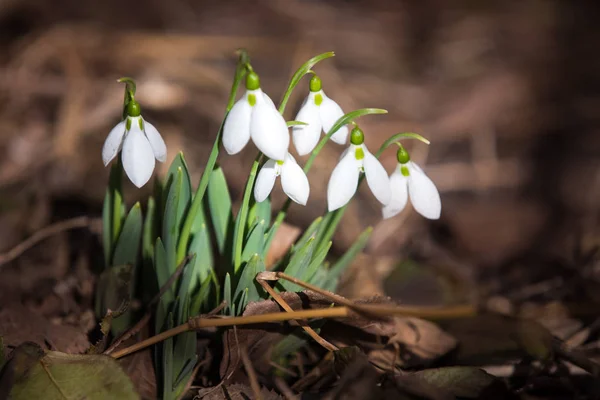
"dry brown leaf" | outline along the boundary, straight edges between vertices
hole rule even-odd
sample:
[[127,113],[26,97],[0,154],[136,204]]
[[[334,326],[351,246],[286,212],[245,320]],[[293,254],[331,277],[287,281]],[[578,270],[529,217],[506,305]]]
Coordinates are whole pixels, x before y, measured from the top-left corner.
[[296,226],[283,222],[277,231],[267,254],[265,263],[267,268],[269,268],[277,261],[283,257],[294,243],[301,233],[301,229]]
[[75,327],[67,325],[55,325],[44,317],[19,304],[14,303],[8,305],[0,310],[0,333],[4,338],[5,345],[12,346],[17,346],[26,341],[34,342],[44,348],[48,348],[48,344],[51,349],[67,353],[75,354],[84,352],[90,345],[87,337],[87,333]]
[[[252,389],[249,385],[239,384],[233,384],[231,385],[224,385],[218,388],[208,388],[199,390],[196,398],[204,400],[245,400],[254,398],[254,394]],[[261,389],[261,395],[263,400],[277,400],[284,399],[280,395],[263,387]]]

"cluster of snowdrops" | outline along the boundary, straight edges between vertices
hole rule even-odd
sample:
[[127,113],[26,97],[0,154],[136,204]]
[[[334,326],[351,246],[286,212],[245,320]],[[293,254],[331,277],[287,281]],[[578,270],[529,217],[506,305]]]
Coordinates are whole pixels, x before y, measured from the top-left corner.
[[[342,108],[323,91],[321,79],[313,72],[309,85],[309,92],[298,112],[294,121],[286,123],[269,96],[262,91],[259,77],[249,65],[245,83],[245,93],[235,104],[227,116],[223,127],[222,146],[231,155],[239,153],[251,139],[254,144],[268,159],[262,166],[254,186],[254,197],[257,202],[263,202],[270,194],[279,176],[283,190],[290,199],[299,204],[306,205],[310,192],[310,184],[306,175],[296,160],[290,153],[290,128],[293,143],[298,155],[303,156],[310,154],[318,144],[322,132],[327,133],[344,114]],[[341,156],[329,180],[327,194],[328,210],[333,211],[346,205],[357,191],[361,173],[364,173],[368,185],[373,194],[382,205],[383,218],[393,217],[404,209],[409,199],[417,212],[429,219],[438,219],[442,210],[439,193],[435,185],[417,164],[410,159],[410,155],[402,145],[398,143],[397,158],[398,163],[389,177],[380,162],[367,148],[364,142],[364,132],[354,123],[351,130],[344,125],[329,137],[337,145],[347,146],[348,138],[350,143]],[[124,119],[113,128],[106,139],[102,152],[103,161],[106,166],[121,152],[123,168],[130,180],[138,187],[145,185],[151,177],[155,166],[155,159],[161,162],[166,161],[167,155],[166,145],[157,129],[142,117],[140,104],[133,98],[125,108]]]

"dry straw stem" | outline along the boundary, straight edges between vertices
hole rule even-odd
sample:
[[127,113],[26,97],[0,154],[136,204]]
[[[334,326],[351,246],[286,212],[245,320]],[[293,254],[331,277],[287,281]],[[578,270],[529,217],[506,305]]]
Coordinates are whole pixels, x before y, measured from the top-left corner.
[[[330,343],[319,335],[318,333],[311,328],[306,320],[299,320],[301,321],[296,321],[313,339],[328,351],[337,351],[338,349],[336,346]],[[269,284],[269,283],[261,279],[257,276],[257,280],[261,285],[286,312],[293,312],[293,310],[285,301]]]
[[217,327],[234,326],[277,322],[315,318],[347,318],[356,312],[373,317],[408,316],[432,319],[439,319],[458,318],[474,316],[476,312],[475,307],[468,305],[442,308],[436,307],[413,307],[378,305],[358,305],[340,296],[323,290],[281,273],[268,272],[259,274],[258,278],[271,281],[273,277],[285,279],[331,298],[333,302],[344,305],[340,307],[333,307],[322,309],[272,313],[257,315],[223,318],[208,318],[200,316],[191,319],[186,323],[154,336],[129,347],[113,353],[112,357],[117,359],[128,355],[182,333],[194,330]]
[[264,398],[261,394],[261,388],[255,371],[249,358],[247,350],[244,346],[240,350],[242,361],[248,377],[252,390],[254,394],[254,398],[258,400],[262,400]]

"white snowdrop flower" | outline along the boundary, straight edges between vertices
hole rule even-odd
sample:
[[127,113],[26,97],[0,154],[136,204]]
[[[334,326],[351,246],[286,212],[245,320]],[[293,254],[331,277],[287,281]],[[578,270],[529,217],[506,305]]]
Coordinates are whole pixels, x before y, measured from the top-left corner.
[[155,159],[163,163],[166,159],[167,153],[166,145],[158,131],[153,125],[142,118],[140,104],[133,100],[127,104],[126,118],[111,130],[104,143],[102,151],[102,157],[105,167],[117,156],[120,150],[124,170],[132,183],[139,188],[146,184],[152,175],[155,165]]
[[251,139],[259,150],[271,159],[284,160],[288,150],[290,138],[288,128],[284,119],[278,111],[269,96],[262,92],[258,75],[253,72],[249,72],[246,78],[246,92],[242,98],[236,102],[228,115],[223,128],[223,145],[228,154],[232,155],[240,152]]
[[350,146],[342,155],[339,162],[333,171],[328,184],[327,194],[329,211],[333,211],[346,205],[355,193],[357,189],[360,173],[365,172],[367,183],[373,194],[382,204],[387,205],[391,197],[391,192],[388,177],[386,171],[376,157],[370,153],[364,144],[364,135],[361,129],[356,127],[351,131]]
[[309,182],[303,170],[297,163],[293,156],[288,153],[283,161],[280,161],[271,159],[266,162],[261,169],[257,177],[254,189],[254,194],[256,202],[262,202],[268,197],[272,190],[277,176],[281,176],[281,182],[283,190],[290,199],[299,204],[306,205],[310,191]]
[[406,205],[409,197],[415,210],[424,217],[430,219],[439,219],[441,212],[441,201],[439,193],[435,185],[431,180],[416,163],[410,161],[410,157],[407,151],[401,147],[398,151],[397,155],[398,163],[397,167],[389,178],[391,189],[391,201],[384,207],[382,211],[384,219],[390,218],[396,215],[402,211]]
[[[300,125],[294,126],[292,131],[294,144],[299,155],[305,155],[311,152],[316,146],[318,142],[322,131],[326,133],[332,128],[336,121],[344,115],[343,111],[337,103],[325,95],[322,89],[322,84],[320,78],[315,75],[310,79],[310,92],[300,109],[295,120],[307,123],[309,125]],[[348,136],[348,126],[344,126],[331,136],[331,140],[339,144],[345,144]]]

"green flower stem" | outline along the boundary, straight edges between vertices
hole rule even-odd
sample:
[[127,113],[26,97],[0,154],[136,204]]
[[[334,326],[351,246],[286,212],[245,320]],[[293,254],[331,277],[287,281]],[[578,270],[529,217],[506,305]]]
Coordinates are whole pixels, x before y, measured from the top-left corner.
[[308,73],[314,73],[310,70],[320,61],[336,56],[334,52],[327,52],[316,56],[312,58],[302,65],[294,74],[291,79],[287,89],[285,93],[279,106],[279,111],[283,116],[285,108],[294,89],[303,77]]
[[186,216],[180,236],[177,249],[177,262],[180,263],[186,255],[189,240],[191,233],[191,229],[196,215],[202,205],[202,201],[218,156],[221,139],[224,123],[228,114],[235,103],[237,91],[246,74],[249,60],[247,53],[243,50],[238,50],[239,56],[231,89],[224,119],[219,129],[203,174],[200,181],[191,206],[189,211]]
[[379,158],[385,149],[391,145],[397,143],[401,139],[415,139],[420,141],[428,145],[430,144],[430,141],[422,136],[416,133],[408,132],[400,133],[393,135],[384,142],[376,153],[376,157]]
[[[375,108],[366,108],[353,111],[344,115],[334,124],[330,130],[320,141],[312,152],[303,169],[307,176],[317,156],[334,133],[335,134],[342,127],[353,122],[356,118],[367,115],[374,114],[386,114],[387,110]],[[291,200],[287,199],[283,206],[277,215],[274,224],[275,230],[279,227],[285,218],[288,209],[291,204]]]
[[241,206],[238,212],[239,218],[236,222],[234,237],[234,273],[236,273],[241,266],[244,236],[247,219],[248,215],[249,205],[256,176],[263,157],[262,153],[259,152],[252,166],[246,185]]

